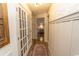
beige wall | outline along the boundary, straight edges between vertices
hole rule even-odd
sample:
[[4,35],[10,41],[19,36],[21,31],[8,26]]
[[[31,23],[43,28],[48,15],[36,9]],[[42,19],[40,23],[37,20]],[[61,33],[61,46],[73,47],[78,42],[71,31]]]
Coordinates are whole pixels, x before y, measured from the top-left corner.
[[[79,13],[75,14],[72,13],[75,13],[79,11],[79,4],[68,4],[64,3],[66,4],[62,3],[64,4],[60,3],[58,4],[52,4],[52,5],[49,11],[49,48],[51,56],[52,55],[56,55],[54,56],[59,55],[65,55],[63,56],[67,55],[65,56],[70,55],[79,55],[79,42],[78,44],[79,39],[78,34],[79,36],[79,32],[78,29],[79,31],[78,25],[79,27],[79,20],[76,20],[75,17],[76,18],[79,19],[79,15],[78,17],[79,14],[77,14]],[[62,23],[58,23],[52,21],[60,18],[62,17],[64,17],[58,21],[57,22],[61,21],[60,22]],[[73,15],[72,16],[68,16],[67,15],[71,15],[70,14],[73,14]],[[63,21],[67,21],[68,22],[63,22]],[[74,20],[73,22],[74,18],[75,20],[75,22]],[[66,17],[63,16],[66,16],[68,17]]]
[[32,35],[32,39],[37,39],[37,29],[36,31],[37,26],[36,19],[34,15],[33,18],[32,23],[33,21],[32,26],[33,31]]

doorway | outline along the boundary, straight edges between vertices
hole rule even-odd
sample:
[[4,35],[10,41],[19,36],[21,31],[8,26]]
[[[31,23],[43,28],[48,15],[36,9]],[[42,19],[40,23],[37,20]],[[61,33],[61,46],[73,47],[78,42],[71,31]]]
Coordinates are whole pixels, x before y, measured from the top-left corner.
[[43,42],[44,42],[44,18],[37,18],[37,40]]

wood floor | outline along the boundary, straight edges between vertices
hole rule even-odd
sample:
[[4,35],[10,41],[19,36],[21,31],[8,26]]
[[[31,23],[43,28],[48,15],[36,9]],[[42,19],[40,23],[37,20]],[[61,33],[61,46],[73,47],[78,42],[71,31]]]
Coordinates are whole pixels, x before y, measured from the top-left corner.
[[34,40],[32,45],[28,53],[28,56],[49,56],[48,44],[46,42],[42,41],[42,42],[38,40]]

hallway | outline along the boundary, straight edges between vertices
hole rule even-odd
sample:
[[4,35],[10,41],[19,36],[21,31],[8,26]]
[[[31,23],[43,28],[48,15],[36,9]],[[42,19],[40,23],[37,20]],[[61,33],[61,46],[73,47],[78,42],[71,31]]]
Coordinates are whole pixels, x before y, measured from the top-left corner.
[[59,3],[61,4],[53,3],[14,3],[16,4],[12,3],[13,4],[9,3],[0,3],[0,57],[1,55],[6,56],[74,56],[79,55],[79,4],[65,4]]

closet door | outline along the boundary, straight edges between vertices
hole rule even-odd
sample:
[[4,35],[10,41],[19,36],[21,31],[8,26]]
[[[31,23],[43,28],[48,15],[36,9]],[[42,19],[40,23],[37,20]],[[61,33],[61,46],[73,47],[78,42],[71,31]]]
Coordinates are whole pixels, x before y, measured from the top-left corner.
[[61,56],[65,56],[70,55],[70,51],[71,43],[71,32],[72,26],[72,22],[62,22],[64,23],[60,23],[54,24],[54,55],[59,56],[60,55]]
[[75,21],[73,21],[73,27],[72,31],[73,29],[72,34],[72,46],[71,51],[71,55],[78,55],[79,57],[79,20]]
[[49,26],[49,44],[50,54],[53,55],[53,51],[54,45],[54,24],[50,23]]
[[60,47],[59,43],[60,45],[60,39],[59,37],[60,33],[59,35],[60,30],[59,32],[60,29],[58,25],[60,24],[54,24],[54,56],[60,55],[60,49],[59,51]]

